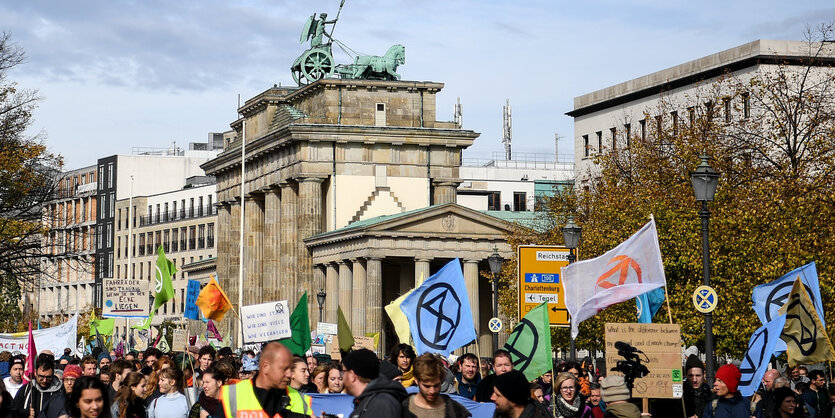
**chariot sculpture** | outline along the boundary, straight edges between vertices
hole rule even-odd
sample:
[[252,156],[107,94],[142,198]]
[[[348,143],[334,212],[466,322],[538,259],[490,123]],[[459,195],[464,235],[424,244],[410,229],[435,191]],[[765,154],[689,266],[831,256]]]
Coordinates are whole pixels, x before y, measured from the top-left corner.
[[[405,64],[405,47],[399,44],[391,46],[383,56],[375,56],[354,54],[354,63],[335,65],[331,47],[335,43],[351,56],[350,48],[333,38],[333,30],[346,0],[342,0],[336,18],[327,21],[327,13],[321,13],[317,19],[315,13],[308,18],[303,28],[300,39],[300,44],[310,40],[310,47],[297,58],[291,67],[291,74],[298,85],[302,86],[324,78],[330,77],[335,73],[342,79],[366,79],[399,80],[400,76],[396,71],[399,65]],[[331,26],[329,34],[327,31],[327,25]]]

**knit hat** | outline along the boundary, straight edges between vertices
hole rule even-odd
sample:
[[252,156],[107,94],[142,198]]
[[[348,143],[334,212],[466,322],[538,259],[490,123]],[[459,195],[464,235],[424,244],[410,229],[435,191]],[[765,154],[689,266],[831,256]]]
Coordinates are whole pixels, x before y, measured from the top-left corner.
[[496,389],[506,398],[515,405],[526,405],[530,398],[530,384],[525,376],[521,371],[516,370],[512,370],[501,375],[497,375],[494,381]]
[[63,371],[63,378],[67,378],[69,377],[78,379],[82,374],[82,370],[81,367],[77,365],[72,364],[66,366]]
[[112,360],[109,354],[105,352],[103,352],[99,354],[96,361],[100,363],[103,358],[107,358],[108,360]]
[[705,369],[705,367],[701,360],[696,355],[692,354],[686,359],[684,370],[686,372],[692,368],[697,367],[703,370]]
[[782,403],[784,399],[791,396],[797,399],[796,393],[788,387],[781,387],[774,390],[772,395],[774,399],[776,405],[779,407]]
[[13,356],[9,361],[9,368],[13,367],[14,365],[18,364],[25,367],[25,362],[23,356]]
[[609,403],[617,401],[628,401],[631,397],[630,392],[626,385],[624,378],[622,376],[612,375],[603,379],[601,383],[601,395],[605,403]]
[[715,377],[723,382],[728,388],[729,392],[733,393],[737,391],[737,387],[739,383],[741,378],[741,374],[738,368],[731,364],[727,364],[720,367],[717,371]]
[[374,379],[378,377],[380,373],[380,363],[378,357],[371,351],[367,349],[359,349],[348,353],[343,360],[343,364],[346,369],[352,371],[359,376],[368,379]]

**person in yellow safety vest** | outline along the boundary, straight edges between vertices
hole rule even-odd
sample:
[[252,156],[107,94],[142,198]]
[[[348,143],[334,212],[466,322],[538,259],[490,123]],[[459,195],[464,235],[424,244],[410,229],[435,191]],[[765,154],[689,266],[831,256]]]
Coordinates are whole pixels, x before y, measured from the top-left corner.
[[311,405],[308,399],[303,399],[301,394],[289,387],[291,374],[292,354],[285,346],[276,342],[272,342],[265,345],[260,355],[259,370],[252,379],[245,380],[233,385],[227,385],[222,388],[221,399],[225,418],[304,418],[313,416]]

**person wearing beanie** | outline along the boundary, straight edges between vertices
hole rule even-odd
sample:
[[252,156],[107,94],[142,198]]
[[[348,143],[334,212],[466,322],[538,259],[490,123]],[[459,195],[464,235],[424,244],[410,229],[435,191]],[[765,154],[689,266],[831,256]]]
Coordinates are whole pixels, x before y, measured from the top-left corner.
[[360,349],[350,352],[345,356],[341,367],[344,387],[347,393],[354,396],[354,409],[350,415],[351,418],[370,417],[376,418],[387,417],[400,417],[402,410],[401,403],[408,395],[401,383],[380,374],[380,362],[376,354],[367,349]]
[[527,379],[523,373],[517,370],[511,370],[500,375],[495,375],[493,387],[493,394],[490,399],[496,404],[496,410],[493,418],[544,418],[552,416],[539,402],[531,398],[529,389],[530,385]]
[[14,398],[19,390],[24,384],[23,379],[23,375],[25,363],[23,355],[20,355],[11,357],[8,363],[10,375],[2,380],[7,391],[11,394],[12,398]]
[[686,381],[684,385],[683,398],[686,417],[693,418],[691,417],[701,418],[706,407],[714,397],[710,386],[706,383],[705,376],[705,366],[696,355],[692,354],[687,358],[684,366]]
[[624,418],[639,418],[641,413],[637,406],[629,402],[631,395],[622,376],[613,375],[605,378],[601,381],[600,386],[601,396],[606,405],[606,410],[605,417]]
[[737,390],[741,377],[739,369],[734,364],[725,364],[718,369],[715,376],[715,381],[712,389],[718,398],[710,402],[704,411],[703,418],[718,418],[722,417],[735,418],[747,418],[751,416],[750,405],[747,399],[744,399]]

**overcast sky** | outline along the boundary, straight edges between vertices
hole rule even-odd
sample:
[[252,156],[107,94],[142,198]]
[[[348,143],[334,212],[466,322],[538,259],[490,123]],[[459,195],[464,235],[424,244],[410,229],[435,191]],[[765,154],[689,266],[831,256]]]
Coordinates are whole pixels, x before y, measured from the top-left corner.
[[[806,27],[835,19],[835,8],[830,1],[675,1],[625,0],[574,2],[542,1],[449,0],[394,1],[346,0],[333,36],[359,53],[381,55],[394,43],[406,45],[406,64],[398,70],[404,79],[443,82],[446,86],[438,96],[438,120],[452,120],[453,105],[459,96],[464,108],[464,127],[482,133],[464,157],[487,158],[501,150],[501,117],[504,100],[509,98],[513,109],[513,151],[554,154],[554,133],[564,136],[560,146],[561,157],[572,155],[573,123],[564,113],[572,109],[573,97],[758,39],[802,39]],[[14,41],[26,51],[27,61],[9,75],[22,87],[38,89],[43,97],[32,132],[43,132],[51,150],[64,155],[67,169],[93,164],[102,156],[130,153],[133,147],[167,147],[205,140],[208,132],[224,132],[236,117],[237,96],[247,99],[277,83],[293,85],[289,66],[307,47],[297,42],[305,20],[313,13],[327,12],[332,19],[338,11],[339,0],[293,1],[267,0],[227,1],[216,0],[54,1],[29,0],[0,2],[0,30],[11,33]],[[337,64],[350,59],[335,48]]]

